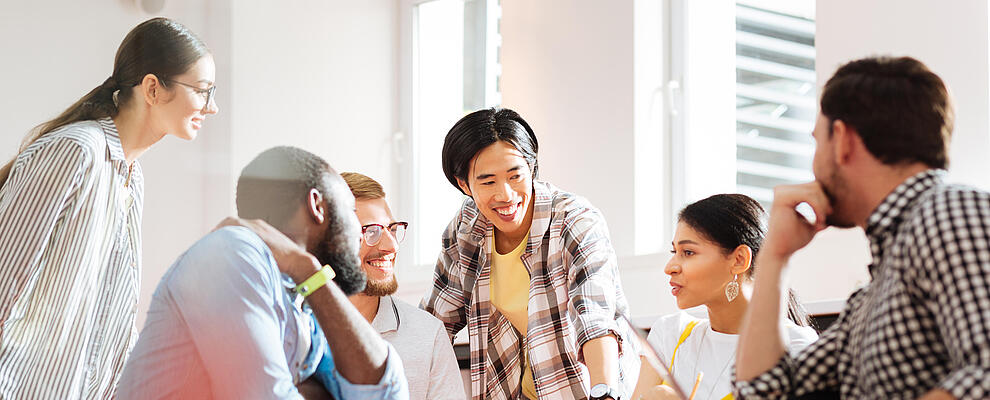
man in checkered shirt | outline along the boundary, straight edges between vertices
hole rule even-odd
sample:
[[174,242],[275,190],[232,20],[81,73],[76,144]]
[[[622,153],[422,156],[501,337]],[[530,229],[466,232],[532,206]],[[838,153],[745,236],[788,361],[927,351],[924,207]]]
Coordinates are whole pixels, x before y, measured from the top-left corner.
[[[825,85],[820,102],[820,113],[813,134],[817,145],[813,165],[816,182],[776,187],[766,240],[756,262],[759,267],[751,306],[742,328],[736,364],[734,393],[737,398],[788,398],[815,392],[837,392],[842,398],[861,399],[974,399],[990,397],[990,193],[943,182],[954,115],[950,98],[941,79],[920,62],[911,58],[866,58],[843,65]],[[828,226],[864,228],[872,251],[871,283],[852,294],[837,321],[817,341],[793,359],[785,353],[779,330],[782,276],[791,255]],[[794,208],[806,201],[816,212],[816,222],[808,223]]]

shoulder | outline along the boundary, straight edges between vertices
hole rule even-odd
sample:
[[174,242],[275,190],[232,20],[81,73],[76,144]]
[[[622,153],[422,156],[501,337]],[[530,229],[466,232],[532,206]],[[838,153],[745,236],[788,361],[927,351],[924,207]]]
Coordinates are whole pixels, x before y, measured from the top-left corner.
[[538,191],[545,191],[546,195],[551,199],[551,208],[554,219],[561,218],[568,220],[589,219],[601,218],[601,213],[591,202],[582,196],[563,190],[549,183],[543,182],[536,182],[534,185]]
[[254,232],[247,228],[241,227],[224,227],[208,234],[192,245],[183,257],[180,264],[188,268],[194,269],[198,275],[223,277],[224,276],[251,276],[277,280],[278,272],[268,246]]
[[63,126],[41,137],[28,148],[39,148],[58,143],[70,143],[90,154],[96,156],[102,156],[106,149],[106,141],[105,134],[97,121],[81,121]]
[[32,143],[18,155],[18,162],[24,162],[36,156],[45,157],[54,157],[60,160],[73,160],[80,164],[89,164],[105,158],[106,146],[103,130],[96,121],[81,121],[61,127],[40,137]]
[[911,217],[917,221],[921,220],[925,222],[934,223],[933,218],[943,223],[962,223],[967,221],[949,220],[943,221],[944,218],[955,217],[963,217],[990,218],[990,193],[969,186],[952,184],[954,185],[940,185],[933,188],[919,198]]
[[436,330],[444,332],[444,337],[446,337],[445,329],[443,323],[431,314],[394,296],[390,296],[399,314],[401,321],[410,322],[417,332],[425,332],[424,327],[429,328],[429,332]]

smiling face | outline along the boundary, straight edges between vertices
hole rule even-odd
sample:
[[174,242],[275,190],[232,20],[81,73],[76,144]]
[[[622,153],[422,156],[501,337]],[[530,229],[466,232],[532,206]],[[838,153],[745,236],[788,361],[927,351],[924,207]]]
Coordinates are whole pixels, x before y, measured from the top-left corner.
[[157,104],[156,115],[158,121],[164,132],[186,140],[193,140],[197,135],[207,114],[216,114],[218,110],[215,99],[207,106],[206,93],[213,85],[215,80],[215,65],[212,55],[207,55],[202,57],[196,62],[184,73],[173,77],[169,81],[163,82],[165,87],[169,89],[169,100]]
[[532,219],[532,207],[533,183],[530,167],[520,151],[505,141],[498,141],[478,152],[472,160],[467,182],[458,179],[459,185],[465,193],[471,196],[481,213],[494,224],[495,228],[506,236],[514,238],[521,238],[527,235]]
[[725,250],[715,243],[706,238],[686,223],[679,222],[674,235],[672,256],[665,267],[664,272],[669,275],[673,294],[676,298],[678,308],[685,309],[701,305],[723,304],[727,302],[724,292],[726,285],[735,277],[732,272],[737,256],[735,251],[726,254]]
[[[359,253],[362,263],[362,267],[367,277],[367,285],[364,293],[371,296],[384,296],[392,294],[397,290],[397,282],[394,269],[394,264],[398,246],[396,239],[387,228],[376,244],[370,247],[363,239]],[[387,227],[395,221],[389,208],[383,197],[376,199],[363,199],[356,202],[356,214],[361,225],[377,224]]]

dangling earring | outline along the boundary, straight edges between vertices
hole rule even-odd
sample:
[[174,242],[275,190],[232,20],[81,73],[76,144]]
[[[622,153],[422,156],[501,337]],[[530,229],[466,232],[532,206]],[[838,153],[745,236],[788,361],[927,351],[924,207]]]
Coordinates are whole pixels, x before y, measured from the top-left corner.
[[731,302],[738,296],[739,292],[739,284],[737,281],[738,275],[735,275],[733,280],[728,283],[725,289],[725,294],[728,301]]

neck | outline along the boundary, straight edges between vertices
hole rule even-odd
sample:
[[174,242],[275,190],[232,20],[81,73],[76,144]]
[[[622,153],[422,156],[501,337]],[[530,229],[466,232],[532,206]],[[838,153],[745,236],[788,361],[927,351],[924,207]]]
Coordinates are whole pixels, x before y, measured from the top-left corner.
[[165,132],[157,133],[150,125],[150,121],[142,116],[138,111],[130,108],[120,109],[120,113],[112,119],[116,125],[127,164],[130,165],[152,146],[165,136]]
[[742,320],[749,304],[749,299],[747,294],[748,290],[744,290],[740,287],[740,294],[730,303],[723,297],[717,302],[710,304],[706,304],[710,323],[713,330],[720,333],[733,334],[738,334],[741,326]]
[[854,219],[859,227],[865,229],[870,216],[883,201],[900,185],[909,178],[931,168],[919,162],[905,166],[890,167],[884,166],[879,167],[876,172],[860,175],[871,179],[864,179],[861,186],[853,193],[861,193],[857,197],[861,203],[855,208],[858,212]]
[[363,293],[359,293],[349,297],[350,302],[354,305],[365,319],[370,323],[373,321],[377,314],[380,302],[380,297],[376,296],[371,296]]

